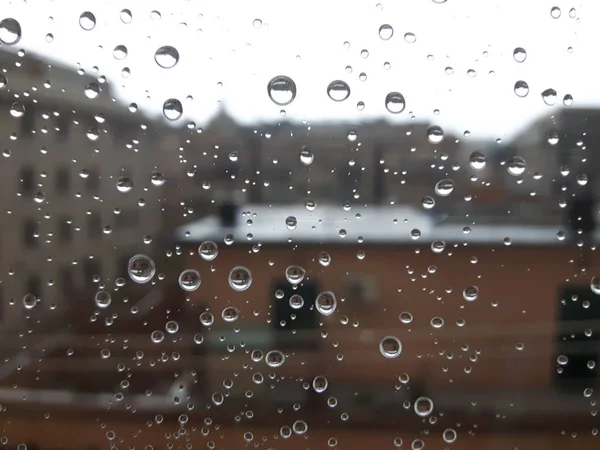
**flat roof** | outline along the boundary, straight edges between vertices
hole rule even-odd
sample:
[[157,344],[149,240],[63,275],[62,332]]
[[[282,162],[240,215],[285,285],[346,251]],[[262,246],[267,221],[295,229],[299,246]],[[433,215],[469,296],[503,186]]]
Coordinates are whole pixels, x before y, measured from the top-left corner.
[[[222,227],[219,217],[214,215],[175,228],[175,240],[179,243],[197,244],[209,240],[220,244],[229,233],[235,237],[234,244],[280,244],[291,243],[345,245],[359,245],[379,244],[406,245],[428,243],[439,240],[449,243],[502,244],[505,238],[509,238],[512,245],[564,245],[568,239],[560,240],[556,234],[562,231],[567,237],[570,231],[563,225],[481,224],[469,222],[444,222],[443,217],[436,217],[424,210],[409,206],[353,206],[349,211],[338,205],[318,205],[312,213],[302,205],[281,205],[248,204],[240,206],[236,214],[237,222],[233,227]],[[286,219],[291,216],[297,219],[296,229],[288,229]],[[600,233],[594,232],[594,242],[599,241]],[[419,230],[420,236],[415,240],[413,230]]]

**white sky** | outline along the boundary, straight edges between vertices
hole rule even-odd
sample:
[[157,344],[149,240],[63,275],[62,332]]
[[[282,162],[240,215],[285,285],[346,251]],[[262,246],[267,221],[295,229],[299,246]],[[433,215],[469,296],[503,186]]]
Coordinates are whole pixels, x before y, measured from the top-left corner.
[[[592,0],[573,2],[558,0],[448,0],[442,5],[429,0],[382,0],[380,9],[375,1],[256,1],[232,0],[210,1],[40,1],[4,3],[0,16],[18,19],[24,32],[19,47],[33,50],[74,66],[79,62],[86,69],[96,66],[109,78],[113,89],[125,105],[134,100],[140,107],[158,112],[168,97],[180,98],[184,106],[183,121],[194,120],[201,126],[217,111],[219,99],[239,122],[278,121],[280,108],[269,100],[266,85],[273,76],[284,74],[295,80],[298,90],[295,101],[284,108],[290,121],[342,120],[352,122],[376,118],[407,122],[411,110],[418,119],[430,120],[457,133],[469,129],[472,137],[508,137],[542,114],[552,114],[567,92],[574,97],[573,107],[600,104],[600,67],[598,60],[600,1]],[[181,57],[177,67],[162,70],[154,61],[154,51],[165,44],[177,47]],[[326,86],[334,79],[344,79],[353,92],[345,102],[335,103],[326,96]],[[407,107],[403,114],[393,115],[386,111],[383,100],[389,91],[399,91],[406,97]],[[98,23],[92,32],[79,28],[79,15],[87,9],[95,14]],[[543,103],[540,93],[550,87],[558,92],[557,106],[552,109]],[[522,79],[528,83],[531,91],[526,99],[515,97],[513,83]],[[377,31],[384,22],[394,26],[394,36],[388,41],[381,40]],[[523,64],[515,63],[512,54],[515,47],[524,47],[529,55]],[[113,47],[124,44],[130,52],[124,61],[113,59]],[[123,7],[132,10],[133,22],[123,25],[118,14]],[[407,44],[403,37],[406,32],[416,33],[417,43]],[[550,17],[551,6],[561,7],[560,19]],[[125,65],[132,70],[129,79],[121,78],[120,72]],[[161,12],[161,20],[150,19],[152,9]],[[367,104],[361,113],[355,106],[359,100]],[[264,24],[257,30],[252,23],[258,17]],[[362,48],[370,51],[367,60],[359,56]],[[445,75],[445,66],[454,67],[454,75]],[[367,82],[358,81],[360,72],[367,73]],[[54,34],[54,42],[46,43],[46,33]],[[576,18],[569,18],[569,9],[576,8]],[[467,75],[469,68],[478,72],[473,79]],[[385,61],[392,63],[390,71],[382,68]],[[193,95],[193,102],[185,102],[186,95]],[[348,64],[354,69],[350,74],[344,70]],[[436,59],[427,61],[429,53]]]

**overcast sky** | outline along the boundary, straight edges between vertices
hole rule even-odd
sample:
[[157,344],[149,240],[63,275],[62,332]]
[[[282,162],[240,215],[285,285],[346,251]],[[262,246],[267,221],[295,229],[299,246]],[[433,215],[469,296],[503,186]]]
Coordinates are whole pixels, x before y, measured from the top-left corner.
[[[79,63],[86,69],[96,66],[107,76],[119,100],[159,113],[166,98],[177,97],[185,105],[182,120],[193,120],[202,126],[218,109],[219,99],[239,122],[278,121],[282,107],[273,104],[267,94],[267,82],[274,76],[284,74],[294,79],[298,90],[296,100],[285,108],[288,119],[296,121],[342,120],[352,122],[376,118],[402,122],[409,120],[409,113],[460,133],[469,129],[472,137],[499,137],[508,139],[532,120],[559,107],[565,94],[574,96],[573,107],[600,104],[600,66],[597,62],[598,54],[600,6],[598,0],[575,2],[535,0],[448,0],[440,5],[432,0],[378,1],[213,1],[82,1],[56,0],[4,4],[0,16],[18,19],[24,32],[19,46],[60,60],[75,67]],[[171,45],[179,49],[180,61],[173,69],[161,69],[154,61],[154,52],[163,45]],[[335,103],[326,94],[326,86],[334,79],[346,80],[353,92],[345,102]],[[389,91],[400,91],[408,104],[404,112],[394,116],[385,109],[384,98]],[[98,20],[94,30],[84,31],[79,25],[79,15],[90,10]],[[550,87],[559,93],[556,107],[545,106],[540,93]],[[527,98],[518,98],[512,90],[516,80],[525,80],[531,89]],[[390,24],[394,30],[392,38],[384,42],[377,31],[382,24]],[[125,44],[129,54],[123,61],[113,58],[113,48]],[[524,63],[515,62],[512,50],[522,46],[528,54]],[[120,20],[120,10],[130,8],[134,19],[127,25]],[[550,13],[552,6],[561,8],[561,16],[555,20]],[[417,42],[407,44],[403,35],[414,32]],[[121,77],[122,67],[130,67],[131,75],[127,80]],[[362,112],[355,107],[360,100],[367,105]],[[153,10],[160,12],[160,19],[150,18]],[[55,35],[51,43],[46,42],[46,33]],[[360,55],[364,48],[370,53],[366,59]],[[447,75],[444,68],[452,67],[455,73]],[[361,73],[368,75],[366,81],[358,80]],[[477,73],[473,78],[466,73],[471,69]],[[392,65],[388,71],[383,68],[386,61]],[[570,8],[575,8],[574,18],[569,15]],[[255,18],[263,22],[256,28]]]

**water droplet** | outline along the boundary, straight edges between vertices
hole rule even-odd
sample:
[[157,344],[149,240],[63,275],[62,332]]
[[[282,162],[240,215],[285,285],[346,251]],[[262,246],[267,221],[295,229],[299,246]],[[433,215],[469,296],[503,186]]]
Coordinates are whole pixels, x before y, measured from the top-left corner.
[[128,9],[122,9],[120,13],[120,18],[123,23],[128,24],[132,21],[132,14],[130,10]]
[[433,317],[430,321],[430,325],[434,328],[438,329],[444,326],[444,320],[440,317]]
[[469,164],[472,169],[477,170],[482,170],[485,168],[486,164],[486,158],[482,151],[474,151],[470,156],[469,160]]
[[36,296],[30,293],[27,293],[23,298],[23,304],[26,309],[31,309],[35,307],[37,303],[37,299]]
[[431,245],[431,249],[433,253],[438,253],[438,254],[444,251],[446,245],[444,241],[433,241]]
[[169,334],[173,334],[177,333],[179,329],[179,325],[176,321],[172,320],[169,320],[165,325],[165,329]]
[[304,300],[302,296],[298,294],[295,294],[291,296],[289,300],[289,304],[292,309],[301,309],[304,305]]
[[98,291],[95,295],[95,303],[98,308],[106,308],[111,304],[112,298],[110,292],[104,291]]
[[409,312],[405,311],[399,314],[399,320],[404,324],[408,324],[412,322],[413,320],[413,315]]
[[468,302],[472,302],[476,300],[477,300],[479,294],[479,290],[477,286],[469,286],[463,289],[463,298]]
[[179,53],[177,49],[171,46],[161,46],[155,53],[154,57],[155,61],[161,68],[168,69],[172,68],[178,63],[179,59]]
[[182,116],[183,110],[181,102],[176,99],[172,98],[165,101],[163,105],[163,112],[165,116],[168,120],[173,121],[178,120]]
[[213,325],[214,321],[214,316],[211,312],[206,311],[199,315],[199,320],[203,326],[209,327]]
[[153,343],[161,343],[164,339],[165,335],[163,334],[165,333],[160,330],[156,330],[151,333],[151,339]]
[[382,40],[389,40],[393,35],[393,29],[391,25],[387,24],[384,24],[380,26],[379,31],[379,35]]
[[253,27],[256,28],[261,28],[262,26],[262,20],[257,18],[258,19],[254,19],[253,23]]
[[33,194],[33,200],[37,203],[41,203],[45,201],[45,193],[41,191],[39,191]]
[[349,85],[345,82],[341,80],[335,80],[330,83],[327,88],[327,93],[330,99],[335,100],[333,101],[340,102],[346,100],[350,95],[351,91]]
[[106,348],[105,348],[101,350],[100,354],[102,359],[106,359],[110,358],[111,354],[110,350]]
[[302,282],[304,278],[306,273],[305,269],[300,266],[296,265],[286,267],[285,276],[288,282],[292,285],[297,285]]
[[284,355],[281,351],[277,350],[273,350],[268,352],[265,356],[265,361],[268,366],[272,368],[276,368],[280,367],[284,364],[285,360],[285,356]]
[[233,307],[230,306],[223,309],[221,316],[224,321],[230,323],[235,322],[239,317],[239,311],[237,308]]
[[153,171],[151,175],[151,181],[152,185],[157,186],[163,186],[166,180],[164,174],[159,171]]
[[444,139],[444,133],[443,129],[439,126],[430,126],[427,131],[427,137],[429,142],[433,144],[437,144],[441,143]]
[[595,295],[600,295],[600,277],[598,276],[593,276],[590,282],[590,287],[592,291]]
[[7,79],[5,75],[0,73],[0,89],[2,89],[6,87],[7,83]]
[[560,139],[558,132],[554,131],[547,134],[547,142],[551,145],[557,145]]
[[11,104],[10,109],[10,115],[16,118],[19,118],[23,116],[25,112],[25,108],[24,105],[18,102],[15,102]]
[[118,191],[122,193],[126,193],[131,191],[133,187],[133,182],[129,177],[123,176],[118,178],[116,185]]
[[507,170],[511,175],[516,176],[520,176],[525,172],[526,166],[525,160],[522,157],[516,156],[510,159],[507,164]]
[[196,290],[200,287],[201,283],[201,277],[198,271],[191,269],[187,269],[182,271],[179,277],[178,281],[180,286],[184,291],[191,292]]
[[529,87],[527,83],[524,81],[520,80],[515,83],[514,87],[514,91],[517,96],[521,98],[523,98],[527,96],[529,92]]
[[94,82],[87,84],[84,90],[85,96],[91,99],[97,98],[100,92],[100,87],[98,83]]
[[0,42],[5,45],[12,45],[16,44],[20,41],[22,34],[20,23],[16,20],[12,18],[4,18],[0,23]]
[[[563,103],[565,106],[569,106],[573,103],[573,99],[572,95],[568,94],[566,94],[563,98]],[[0,89],[2,86],[0,81],[0,83]]]
[[303,165],[309,165],[313,163],[314,157],[313,153],[305,146],[301,148],[300,155],[300,160]]
[[442,435],[444,442],[450,444],[455,442],[457,438],[457,433],[454,429],[448,428],[443,431]]
[[96,19],[94,14],[88,11],[81,13],[79,20],[80,27],[85,30],[88,31],[92,30],[95,27],[96,23]]
[[553,106],[556,103],[557,93],[554,89],[550,88],[545,90],[544,90],[541,95],[545,104],[549,106]]
[[395,358],[400,355],[402,350],[402,346],[400,342],[396,337],[392,336],[388,336],[383,338],[380,342],[379,347],[381,354],[386,358]]
[[280,106],[285,106],[291,103],[295,99],[297,91],[295,82],[287,76],[281,75],[275,77],[270,80],[267,86],[268,94],[271,100],[276,104]]
[[328,267],[331,262],[331,258],[332,259],[329,253],[323,251],[323,252],[320,253],[318,257],[319,264],[324,267]]
[[354,142],[356,141],[358,137],[356,131],[352,130],[348,132],[347,138],[350,142]]
[[557,363],[562,366],[563,366],[567,365],[569,360],[567,356],[565,355],[559,355],[557,358]]
[[387,110],[393,114],[397,114],[403,112],[405,108],[406,104],[403,95],[397,92],[390,92],[385,99],[385,105]]
[[451,194],[454,188],[454,184],[453,180],[449,179],[442,179],[436,183],[434,190],[435,190],[436,194],[443,197],[447,196]]
[[551,17],[555,19],[556,19],[560,18],[561,14],[561,11],[559,7],[555,6],[551,8],[550,13]]
[[217,257],[218,253],[218,247],[216,243],[212,241],[206,241],[200,244],[198,249],[198,253],[204,261],[213,261]]
[[368,58],[369,54],[369,51],[366,49],[362,49],[364,50],[361,50],[360,54],[363,59],[364,59]]
[[118,60],[122,60],[126,58],[128,54],[128,51],[126,46],[123,45],[119,45],[114,48],[113,53],[113,57]]
[[414,405],[414,410],[417,415],[421,417],[425,417],[431,414],[433,410],[434,405],[431,399],[427,397],[420,397],[415,400]]
[[581,186],[585,186],[588,182],[588,178],[586,174],[579,174],[578,176],[577,174],[576,180],[577,184]]
[[133,281],[137,283],[142,284],[149,282],[154,276],[156,271],[156,267],[154,261],[149,257],[145,255],[141,254],[137,254],[130,259],[128,265],[128,273],[130,277]]
[[247,268],[240,266],[236,266],[230,271],[229,276],[229,284],[234,290],[239,292],[247,290],[251,286],[252,282],[252,277],[251,272]]
[[308,429],[308,426],[305,421],[301,420],[298,420],[293,423],[292,428],[295,434],[302,435],[306,433]]
[[435,205],[435,200],[433,197],[429,196],[424,196],[421,201],[423,208],[428,210],[433,208]]
[[513,54],[513,58],[514,58],[516,62],[521,63],[525,61],[527,57],[527,55],[526,50],[520,47],[518,47],[514,49]]
[[326,377],[321,375],[314,377],[312,385],[314,390],[318,393],[322,393],[327,389],[328,385],[328,381]]
[[318,295],[315,301],[315,306],[318,312],[324,316],[328,316],[332,314],[335,310],[337,306],[337,301],[333,292],[329,291],[324,291]]
[[416,42],[416,36],[414,33],[408,32],[409,33],[405,33],[404,38],[405,42],[409,43],[413,43]]

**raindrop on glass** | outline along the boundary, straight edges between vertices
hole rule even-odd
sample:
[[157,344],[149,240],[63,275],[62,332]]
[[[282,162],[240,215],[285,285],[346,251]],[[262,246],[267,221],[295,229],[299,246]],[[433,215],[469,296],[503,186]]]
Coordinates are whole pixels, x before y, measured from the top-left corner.
[[268,83],[267,88],[269,97],[276,105],[283,106],[290,104],[295,99],[297,90],[295,82],[290,78],[283,75],[272,78]]
[[341,102],[347,99],[350,95],[350,89],[349,85],[345,82],[341,80],[335,80],[330,83],[327,88],[327,93],[329,98],[337,102]]
[[560,18],[561,14],[561,11],[559,7],[555,6],[551,8],[550,13],[551,17],[555,19],[556,19]]
[[395,358],[400,355],[402,350],[402,346],[399,340],[395,337],[391,336],[387,336],[381,340],[379,345],[379,349],[382,355],[386,358]]
[[79,23],[82,29],[88,31],[92,30],[95,27],[96,23],[96,19],[93,13],[86,11],[81,14],[79,18]]
[[112,298],[110,293],[106,291],[98,291],[95,295],[95,303],[98,308],[106,308],[111,304]]
[[230,271],[228,279],[229,284],[234,290],[239,292],[247,290],[251,286],[252,282],[252,277],[251,273],[247,268],[240,266],[236,266]]
[[518,47],[514,49],[513,54],[513,58],[514,58],[516,62],[521,63],[525,61],[527,57],[527,53],[526,53],[525,49],[521,48],[522,47]]
[[518,176],[522,175],[525,171],[526,165],[525,161],[522,157],[516,156],[510,159],[507,164],[507,169],[508,173],[514,176]]
[[114,48],[113,53],[113,57],[118,60],[122,60],[126,58],[128,54],[128,51],[125,45],[119,45]]
[[155,53],[154,58],[156,63],[161,67],[165,69],[169,69],[174,67],[178,63],[179,59],[179,53],[175,47],[169,46],[161,46]]
[[165,325],[165,330],[170,334],[176,334],[179,329],[179,325],[176,321],[172,320],[169,320]]
[[285,357],[283,353],[281,351],[277,350],[273,350],[268,352],[265,356],[265,361],[268,366],[272,368],[277,368],[283,365],[285,361]]
[[123,23],[128,24],[132,21],[132,14],[130,10],[128,9],[122,9],[120,13],[120,18]]
[[444,197],[450,195],[452,192],[454,188],[454,184],[453,180],[449,179],[444,179],[437,182],[434,189],[437,195]]
[[156,267],[154,261],[149,257],[145,255],[141,254],[137,254],[130,259],[128,263],[128,274],[133,281],[137,283],[142,284],[149,282],[154,276],[156,271]]
[[300,155],[300,161],[302,164],[307,166],[312,164],[314,157],[313,153],[306,147],[305,146],[301,148]]
[[485,168],[486,164],[486,158],[483,152],[479,151],[474,151],[470,156],[469,161],[469,165],[472,169],[477,170],[482,170]]
[[405,33],[404,38],[405,42],[409,43],[413,43],[416,42],[416,36],[414,33],[408,32],[409,33]]
[[198,249],[198,253],[203,260],[208,261],[213,261],[217,257],[218,253],[218,248],[217,244],[212,241],[206,241],[200,244]]
[[431,399],[427,397],[420,397],[415,400],[414,405],[414,410],[417,415],[421,417],[425,417],[431,414],[433,410],[434,405]]
[[224,321],[229,323],[233,322],[237,320],[239,316],[239,310],[236,308],[231,306],[223,309],[221,316],[223,320]]
[[443,129],[439,126],[430,126],[427,131],[427,137],[429,142],[433,144],[437,144],[441,143],[444,139],[444,133]]
[[25,108],[24,105],[18,102],[15,102],[11,104],[10,109],[10,115],[16,118],[19,118],[23,116],[25,112]]
[[0,42],[5,45],[13,45],[18,43],[21,39],[22,33],[21,27],[18,21],[12,18],[4,18],[0,23]]
[[382,40],[389,40],[393,35],[393,29],[391,25],[387,24],[384,24],[380,26],[379,31],[379,35]]
[[91,99],[97,98],[100,92],[100,87],[98,83],[94,82],[87,84],[84,90],[85,96]]
[[297,225],[297,220],[295,216],[288,216],[285,221],[286,227],[288,230],[292,231],[296,229]]
[[454,429],[448,428],[443,431],[442,435],[444,442],[450,444],[455,442],[457,438],[457,433]]
[[529,92],[529,87],[527,83],[524,81],[520,80],[515,83],[514,87],[514,91],[517,96],[521,98],[523,98],[527,96]]
[[479,293],[479,289],[475,286],[469,286],[463,289],[463,298],[468,302],[472,302],[476,300],[477,300]]
[[35,307],[37,303],[37,299],[35,295],[28,293],[23,298],[23,304],[26,309],[31,309]]
[[201,284],[201,277],[198,271],[191,269],[187,269],[182,271],[178,279],[178,283],[183,290],[189,292],[197,290]]
[[544,90],[541,95],[545,104],[549,106],[553,106],[556,102],[557,97],[557,93],[554,89],[550,88],[545,90]]
[[297,285],[303,281],[306,272],[305,269],[297,265],[287,266],[285,273],[286,280],[292,285]]
[[131,191],[133,187],[133,181],[128,177],[122,176],[124,177],[119,177],[116,184],[117,190],[122,193],[126,193]]
[[403,112],[405,108],[406,104],[403,95],[398,92],[390,92],[385,99],[385,104],[386,108],[390,113],[397,114]]
[[182,116],[183,110],[181,102],[176,99],[172,98],[165,101],[163,105],[163,112],[165,117],[169,120],[173,121],[177,120]]
[[328,385],[328,381],[326,377],[321,375],[314,377],[312,385],[314,390],[318,393],[322,393],[327,389]]
[[333,292],[329,291],[325,291],[318,295],[315,301],[315,306],[318,312],[324,316],[328,316],[332,314],[335,310],[337,306],[337,301]]

